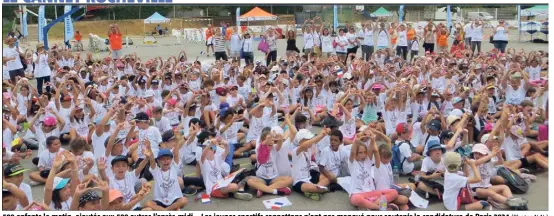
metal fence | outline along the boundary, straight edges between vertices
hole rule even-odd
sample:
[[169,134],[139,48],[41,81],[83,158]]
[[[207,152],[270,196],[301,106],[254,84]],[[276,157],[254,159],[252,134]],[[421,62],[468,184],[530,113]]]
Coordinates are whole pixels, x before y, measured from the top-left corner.
[[517,19],[517,9],[515,5],[513,7],[493,8],[461,8],[462,12],[461,13],[464,18],[467,18],[469,12],[486,12],[493,16],[493,20],[497,20],[501,19],[508,20],[513,20]]

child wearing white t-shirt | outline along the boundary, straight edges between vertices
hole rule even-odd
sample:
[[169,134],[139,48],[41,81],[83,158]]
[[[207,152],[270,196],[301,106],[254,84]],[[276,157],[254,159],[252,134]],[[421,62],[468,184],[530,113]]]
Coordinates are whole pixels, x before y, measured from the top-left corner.
[[444,195],[443,199],[444,205],[447,209],[451,211],[456,210],[479,210],[484,209],[489,206],[488,202],[481,200],[466,204],[462,208],[462,204],[458,196],[462,188],[466,188],[468,183],[469,184],[477,183],[481,181],[481,177],[479,171],[476,166],[474,160],[468,160],[464,161],[465,164],[470,166],[472,170],[474,177],[469,178],[458,174],[459,169],[462,163],[462,158],[458,153],[454,152],[446,152],[444,159],[444,164],[447,170],[444,175]]

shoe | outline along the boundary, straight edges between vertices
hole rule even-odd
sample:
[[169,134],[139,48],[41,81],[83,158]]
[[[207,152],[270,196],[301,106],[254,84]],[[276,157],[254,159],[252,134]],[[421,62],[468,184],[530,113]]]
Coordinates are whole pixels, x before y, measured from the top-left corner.
[[489,197],[487,200],[487,202],[491,204],[494,208],[504,210],[509,208],[509,206],[505,204],[494,201],[493,199]]
[[525,179],[528,179],[533,182],[536,180],[536,176],[531,174],[523,173],[521,173],[520,176]]
[[32,186],[36,186],[41,185],[41,183],[31,180],[30,179],[29,185]]
[[240,191],[241,188],[244,189],[247,183],[246,180],[246,178],[242,180],[238,183],[239,189]]
[[389,203],[388,205],[387,203],[387,210],[390,211],[399,211],[400,209],[397,205],[393,203]]
[[529,174],[530,172],[530,170],[525,168],[521,168],[518,170],[522,173],[524,173]]
[[259,190],[256,190],[256,197],[259,198],[263,196],[263,192]]
[[198,191],[196,188],[192,187],[185,187],[183,191],[182,190],[183,195],[187,196],[191,196],[195,195]]
[[240,164],[234,164],[231,169],[230,173],[234,173],[236,171],[240,169]]
[[506,204],[511,208],[514,209],[519,209],[523,207],[527,208],[528,201],[526,199],[519,197],[513,197],[508,199]]
[[305,192],[304,195],[306,197],[316,201],[320,201],[321,199],[321,194],[317,193],[315,193]]
[[252,194],[248,193],[243,193],[237,192],[233,194],[236,199],[248,201],[252,199],[253,198]]
[[287,195],[291,194],[292,191],[291,190],[289,187],[283,187],[285,188],[281,188],[277,189],[279,195]]

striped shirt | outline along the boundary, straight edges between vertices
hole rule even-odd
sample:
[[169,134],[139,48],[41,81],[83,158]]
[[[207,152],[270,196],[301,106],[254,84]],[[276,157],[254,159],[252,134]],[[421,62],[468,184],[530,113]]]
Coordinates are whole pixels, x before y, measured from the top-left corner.
[[217,52],[225,52],[226,50],[225,42],[225,37],[223,36],[215,36],[213,37],[214,51]]

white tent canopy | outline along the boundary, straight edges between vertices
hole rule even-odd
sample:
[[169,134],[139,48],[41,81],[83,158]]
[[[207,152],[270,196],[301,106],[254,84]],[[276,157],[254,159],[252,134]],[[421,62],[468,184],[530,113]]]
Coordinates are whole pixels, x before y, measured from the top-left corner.
[[144,20],[144,24],[150,24],[161,23],[165,23],[170,22],[170,19],[163,16],[157,12],[155,12],[155,13],[146,19]]

